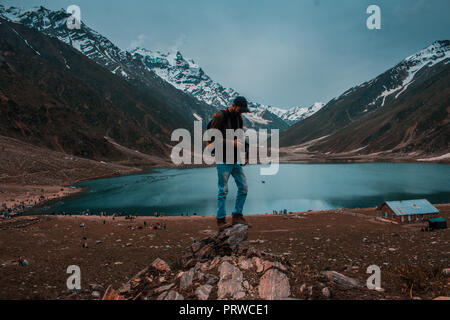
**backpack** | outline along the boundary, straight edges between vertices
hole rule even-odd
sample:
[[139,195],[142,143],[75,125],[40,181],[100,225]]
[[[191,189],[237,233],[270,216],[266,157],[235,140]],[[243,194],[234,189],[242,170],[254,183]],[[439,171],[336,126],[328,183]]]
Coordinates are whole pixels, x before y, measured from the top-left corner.
[[[227,121],[228,127],[232,128],[231,127],[231,119],[229,115],[229,111],[226,109],[224,109],[220,111],[224,112],[225,117],[227,118]],[[208,122],[207,126],[207,130],[211,129],[212,123],[214,119],[213,119],[216,114],[214,114],[213,118]]]

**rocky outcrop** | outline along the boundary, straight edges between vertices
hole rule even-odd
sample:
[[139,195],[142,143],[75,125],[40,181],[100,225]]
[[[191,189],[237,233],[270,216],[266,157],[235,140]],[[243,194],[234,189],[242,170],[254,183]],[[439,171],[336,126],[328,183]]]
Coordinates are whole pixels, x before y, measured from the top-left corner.
[[190,246],[183,258],[183,270],[174,270],[163,260],[159,258],[126,282],[117,292],[110,286],[102,299],[107,300],[118,300],[122,299],[135,300],[177,300],[190,299],[194,300],[229,299],[235,300],[246,299],[287,299],[291,294],[288,275],[291,271],[288,262],[283,257],[257,250],[248,246],[247,235],[247,225],[235,225],[211,237],[202,240]]
[[203,262],[214,259],[215,257],[228,256],[245,252],[248,248],[247,234],[248,228],[246,225],[238,224],[224,230],[213,237],[209,237],[193,244],[189,247],[186,253],[182,258],[182,262],[185,267],[193,266],[197,262]]

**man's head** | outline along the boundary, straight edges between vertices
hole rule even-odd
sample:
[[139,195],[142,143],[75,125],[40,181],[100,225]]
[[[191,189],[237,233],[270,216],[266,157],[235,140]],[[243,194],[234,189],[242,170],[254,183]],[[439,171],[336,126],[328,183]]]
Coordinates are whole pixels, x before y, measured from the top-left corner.
[[240,96],[237,96],[233,101],[233,103],[231,107],[232,111],[238,113],[249,113],[250,111],[248,107],[247,101],[244,97]]

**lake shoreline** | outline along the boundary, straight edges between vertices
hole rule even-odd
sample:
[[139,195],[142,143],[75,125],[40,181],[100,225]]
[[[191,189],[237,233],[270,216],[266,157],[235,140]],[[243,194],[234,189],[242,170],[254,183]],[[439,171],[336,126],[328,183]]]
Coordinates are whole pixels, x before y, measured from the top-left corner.
[[[105,175],[87,177],[76,181],[70,185],[53,185],[47,186],[25,185],[20,185],[12,183],[0,184],[0,205],[6,202],[7,208],[16,208],[23,203],[26,205],[33,205],[33,211],[46,207],[56,202],[82,195],[88,189],[84,188],[71,188],[71,186],[83,182],[92,181],[150,173],[156,170],[163,169],[177,169],[181,170],[199,168],[207,168],[214,167],[214,165],[185,165],[177,166],[158,165],[150,167],[136,168],[129,171],[115,172]],[[412,159],[398,159],[394,161],[367,161],[367,159],[361,160],[340,160],[330,161],[324,158],[322,161],[310,160],[291,160],[287,161],[280,161],[280,165],[311,164],[354,164],[395,163],[439,164],[447,166],[450,162],[434,161],[423,162]],[[29,210],[25,210],[24,214],[29,215],[36,215]],[[54,191],[61,188],[61,194]],[[245,167],[254,166],[252,164]]]

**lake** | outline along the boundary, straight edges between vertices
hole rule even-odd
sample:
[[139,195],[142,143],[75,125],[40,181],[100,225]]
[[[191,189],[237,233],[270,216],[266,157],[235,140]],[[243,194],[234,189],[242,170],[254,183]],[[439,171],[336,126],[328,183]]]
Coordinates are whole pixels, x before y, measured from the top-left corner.
[[[387,200],[396,200],[425,198],[434,203],[450,203],[450,166],[441,164],[395,163],[354,163],[350,164],[281,164],[278,174],[271,176],[260,176],[258,165],[244,167],[249,187],[249,191],[243,214],[257,214],[270,213],[274,210],[302,211],[343,208],[373,207]],[[77,187],[87,188],[85,193],[56,202],[47,208],[38,209],[39,213],[64,212],[77,213],[87,209],[92,213],[103,211],[110,213],[119,212],[143,215],[152,215],[157,212],[169,215],[193,214],[202,215],[215,215],[217,202],[217,175],[215,167],[187,169],[156,169],[151,172],[79,183]],[[237,190],[234,180],[230,177],[227,204],[228,215],[232,211]]]

